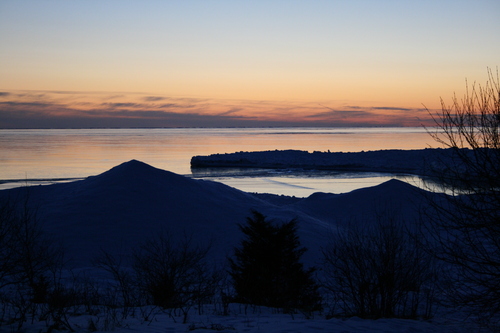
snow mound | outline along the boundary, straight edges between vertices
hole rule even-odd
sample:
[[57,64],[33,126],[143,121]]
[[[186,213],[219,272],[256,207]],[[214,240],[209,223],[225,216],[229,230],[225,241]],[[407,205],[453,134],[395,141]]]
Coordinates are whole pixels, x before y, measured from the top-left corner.
[[[75,182],[0,191],[0,200],[13,199],[23,203],[25,198],[29,198],[29,208],[36,209],[42,226],[51,234],[55,241],[62,241],[66,248],[66,253],[76,268],[87,268],[102,249],[114,255],[121,255],[126,260],[132,246],[168,230],[175,237],[192,234],[195,241],[215,244],[211,254],[214,260],[223,261],[240,239],[239,222],[243,224],[251,209],[257,209],[271,218],[285,219],[298,216],[300,241],[310,250],[306,254],[306,264],[315,264],[321,260],[320,248],[326,244],[329,235],[338,224],[341,228],[345,222],[358,223],[370,223],[376,213],[391,217],[392,213],[408,222],[419,213],[415,204],[422,200],[424,191],[402,181],[392,180],[379,185],[342,194],[315,193],[307,198],[295,198],[272,195],[252,195],[216,182],[196,180],[158,169],[136,160],[132,160],[117,166],[99,175]],[[461,315],[453,312],[450,316],[429,321],[397,319],[364,320],[356,317],[346,319],[317,317],[313,319],[307,319],[301,315],[278,314],[275,309],[257,307],[247,313],[247,308],[237,304],[231,304],[231,316],[218,315],[216,311],[190,311],[191,324],[183,324],[168,312],[154,313],[154,319],[146,324],[144,317],[132,315],[123,320],[123,324],[113,328],[117,332],[184,332],[189,330],[204,331],[211,327],[224,332],[455,332],[478,331],[455,319]],[[91,319],[100,322],[95,316],[81,315],[71,318],[78,332],[86,331]],[[26,332],[47,330],[47,322],[28,321]],[[436,195],[435,200],[444,195]]]
[[215,259],[223,260],[230,253],[241,237],[238,224],[243,223],[253,208],[274,219],[291,219],[298,215],[304,223],[303,232],[304,243],[314,243],[314,239],[322,233],[317,229],[322,227],[311,219],[296,212],[281,209],[254,196],[220,183],[193,179],[155,168],[139,161],[132,160],[117,166],[99,175],[75,182],[0,191],[0,197],[22,198],[28,190],[31,209],[37,209],[39,218],[44,227],[54,239],[62,241],[70,258],[76,266],[88,266],[95,257],[103,250],[112,254],[128,255],[132,247],[161,233],[169,233],[177,237],[190,236],[197,242],[214,244],[212,253]]
[[30,208],[36,210],[39,219],[45,229],[55,240],[63,243],[68,257],[76,267],[87,267],[102,250],[115,255],[121,255],[125,260],[134,246],[162,233],[169,233],[175,237],[191,236],[195,242],[212,245],[211,255],[215,261],[225,261],[242,237],[238,224],[244,223],[253,208],[272,219],[286,221],[296,217],[299,221],[298,232],[302,244],[309,249],[304,258],[306,264],[316,264],[321,257],[321,247],[325,245],[331,232],[336,226],[346,222],[371,221],[376,214],[399,215],[410,221],[419,213],[415,203],[422,199],[418,189],[404,182],[393,180],[374,187],[361,189],[345,194],[316,193],[307,198],[291,198],[250,194],[216,182],[193,179],[153,167],[139,161],[133,160],[119,165],[99,175],[75,182],[0,191],[0,199],[10,198],[21,199],[28,195]]
[[377,217],[388,218],[395,218],[410,224],[418,220],[422,205],[426,205],[424,191],[405,182],[394,179],[376,186],[364,188],[341,194],[323,193],[318,192],[289,206],[296,210],[300,211],[307,215],[324,222],[331,226],[341,226],[350,223],[372,223]]

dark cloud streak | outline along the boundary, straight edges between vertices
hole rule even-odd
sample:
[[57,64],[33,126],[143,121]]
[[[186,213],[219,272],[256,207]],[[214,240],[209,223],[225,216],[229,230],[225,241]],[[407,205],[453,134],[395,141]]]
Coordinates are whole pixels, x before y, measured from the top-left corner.
[[8,101],[4,102],[0,102],[0,109],[2,109],[2,107],[8,107],[17,109],[22,108],[47,108],[52,107],[55,105],[49,103],[39,102],[19,102]]
[[338,117],[342,118],[355,117],[362,117],[373,116],[373,113],[368,111],[354,110],[346,110],[342,109],[338,110],[329,108],[331,110],[330,111],[313,114],[306,116],[308,118],[334,118]]
[[101,105],[105,107],[114,108],[124,108],[135,107],[139,107],[143,106],[141,104],[133,103],[102,103]]
[[136,111],[122,110],[114,112],[107,112],[100,110],[96,110],[80,111],[70,116],[51,116],[46,114],[29,111],[4,111],[0,110],[0,128],[125,128],[135,128],[140,127],[147,128],[170,127],[235,127],[258,126],[286,126],[287,124],[283,122],[264,121],[254,120],[243,117],[232,117],[212,115],[204,115],[196,113],[177,113],[154,110]]
[[226,116],[245,110],[242,108],[231,108],[230,110],[217,114],[219,116]]
[[166,99],[165,97],[157,96],[147,96],[142,99],[145,101],[150,102],[161,101]]
[[409,111],[422,110],[420,109],[405,108],[397,107],[374,107],[371,109],[375,110],[379,110],[394,111]]
[[190,109],[196,107],[196,105],[190,104],[169,103],[168,103],[164,104],[157,105],[158,108],[170,109],[171,108],[179,108]]

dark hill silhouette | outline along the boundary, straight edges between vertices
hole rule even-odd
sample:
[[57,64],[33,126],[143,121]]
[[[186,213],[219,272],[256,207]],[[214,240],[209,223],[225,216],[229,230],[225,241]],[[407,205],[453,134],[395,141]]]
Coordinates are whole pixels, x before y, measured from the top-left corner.
[[364,221],[371,222],[376,215],[381,215],[387,217],[399,217],[405,219],[409,224],[419,218],[419,211],[425,203],[424,196],[425,191],[402,181],[393,179],[376,186],[359,189],[348,193],[339,194],[325,193],[317,192],[306,198],[288,206],[293,208],[315,218],[334,225],[350,222],[362,223]]
[[168,232],[177,237],[193,235],[194,241],[204,243],[213,242],[213,259],[224,260],[241,238],[237,224],[244,223],[253,208],[272,219],[287,220],[297,217],[299,221],[299,236],[303,245],[310,249],[303,259],[314,262],[320,259],[320,247],[324,245],[334,225],[348,220],[357,221],[373,219],[373,214],[381,211],[390,213],[395,212],[411,218],[417,214],[415,204],[422,199],[418,189],[401,181],[393,180],[380,185],[343,194],[316,193],[307,198],[288,200],[281,198],[279,204],[269,196],[250,194],[216,182],[193,179],[155,168],[139,161],[133,160],[117,166],[99,175],[75,182],[0,191],[0,198],[23,199],[28,192],[30,209],[37,209],[39,219],[45,229],[57,240],[62,240],[69,258],[77,266],[87,266],[96,255],[103,249],[113,254],[127,254],[133,246],[162,232]]
[[[139,161],[133,160],[117,166],[99,175],[76,182],[1,191],[0,195],[15,199],[26,197],[24,192],[29,191],[29,201],[32,209],[38,209],[38,216],[44,227],[55,239],[62,239],[70,258],[77,266],[86,265],[103,249],[111,253],[127,253],[131,247],[161,232],[169,232],[177,237],[192,236],[198,241],[205,242],[214,241],[214,255],[219,258],[224,258],[240,238],[237,223],[243,223],[252,209],[257,209],[270,216],[282,219],[292,219],[297,213],[290,211],[285,211],[254,196],[220,183],[193,179],[155,168]],[[304,236],[316,234],[317,224],[303,216]]]

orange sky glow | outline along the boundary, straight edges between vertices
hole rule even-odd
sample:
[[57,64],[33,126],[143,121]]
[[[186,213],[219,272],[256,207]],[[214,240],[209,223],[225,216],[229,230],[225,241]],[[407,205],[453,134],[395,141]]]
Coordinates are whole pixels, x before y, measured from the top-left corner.
[[210,4],[204,1],[167,2],[159,1],[124,2],[109,0],[100,2],[19,0],[0,2],[0,128],[139,127],[368,126],[417,126],[430,124],[427,108],[434,111],[440,108],[440,96],[449,101],[454,94],[464,93],[465,80],[483,82],[487,79],[487,68],[497,68],[500,58],[500,23],[496,14],[500,12],[500,3],[491,0],[471,1],[311,1],[263,1],[247,2],[218,1]]

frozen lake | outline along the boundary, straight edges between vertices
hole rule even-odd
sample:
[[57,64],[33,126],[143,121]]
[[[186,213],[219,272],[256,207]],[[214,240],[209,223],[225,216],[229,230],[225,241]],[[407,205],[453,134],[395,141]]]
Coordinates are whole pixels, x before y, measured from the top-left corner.
[[177,128],[173,129],[76,129],[0,130],[0,189],[27,184],[49,183],[55,180],[81,178],[101,173],[125,161],[136,159],[156,167],[184,175],[218,181],[243,190],[253,192],[306,196],[317,191],[337,193],[345,192],[358,188],[376,185],[392,178],[405,179],[413,184],[420,181],[417,177],[406,177],[399,175],[372,173],[354,173],[316,172],[300,173],[245,171],[222,174],[193,174],[189,163],[192,156],[243,151],[280,150],[294,149],[309,151],[340,151],[349,152],[386,149],[422,149],[432,145],[437,146],[423,128]]

